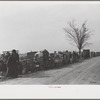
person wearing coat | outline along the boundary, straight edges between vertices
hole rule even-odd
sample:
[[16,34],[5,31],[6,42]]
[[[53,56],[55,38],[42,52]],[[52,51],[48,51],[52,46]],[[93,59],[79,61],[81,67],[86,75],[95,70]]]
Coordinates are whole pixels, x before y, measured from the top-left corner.
[[17,54],[16,50],[12,50],[12,53],[8,59],[7,64],[7,74],[6,75],[7,77],[16,78],[18,77],[18,69],[19,57],[18,52]]

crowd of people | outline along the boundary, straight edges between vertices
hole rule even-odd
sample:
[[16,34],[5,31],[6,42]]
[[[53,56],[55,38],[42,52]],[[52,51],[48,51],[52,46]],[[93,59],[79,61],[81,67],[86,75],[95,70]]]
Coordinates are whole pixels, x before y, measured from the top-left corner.
[[[74,62],[77,62],[78,61],[80,57],[79,58],[79,53],[74,51],[72,52],[67,51],[63,52],[59,51],[59,52],[54,51],[54,53],[50,53],[45,49],[42,51],[40,51],[34,54],[34,57],[31,57],[35,59],[33,60],[38,63],[37,64],[40,66],[40,69],[53,68],[57,66],[59,66]],[[32,52],[29,53],[32,54]]]
[[[18,53],[15,49],[10,52],[6,52],[6,53],[1,55],[0,62],[0,72],[3,72],[6,79],[7,78],[17,78],[20,72],[22,74],[23,69],[26,67],[26,69],[32,70],[31,71],[35,69],[35,67],[37,67],[41,70],[49,68],[55,68],[60,66],[69,64],[70,63],[77,62],[82,59],[85,59],[90,57],[90,51],[88,50],[86,50],[85,54],[83,51],[80,56],[79,52],[74,52],[76,51],[71,52],[67,50],[62,52],[63,51],[57,51],[59,52],[54,51],[53,53],[49,53],[48,50],[44,49],[43,51],[35,52],[33,52],[27,53],[27,57],[22,59],[24,59],[23,61],[20,57],[19,59],[19,55]],[[94,57],[98,55],[100,56],[100,52],[96,53],[95,52],[91,52],[91,57]],[[23,63],[24,61],[25,63],[25,64]]]
[[19,60],[19,56],[17,52],[15,51],[17,50],[12,50],[11,54],[10,52],[6,52],[6,54],[2,54],[0,60],[0,65],[1,63],[0,68],[1,73],[2,72],[5,72],[5,77],[13,78],[17,78],[18,76],[18,68]]

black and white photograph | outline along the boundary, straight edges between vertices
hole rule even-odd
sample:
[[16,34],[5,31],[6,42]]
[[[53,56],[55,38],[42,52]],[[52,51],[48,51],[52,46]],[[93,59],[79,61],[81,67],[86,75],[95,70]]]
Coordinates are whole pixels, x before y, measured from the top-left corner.
[[[58,85],[100,85],[100,10],[100,2],[92,2],[88,1],[84,3],[85,2],[79,2],[71,1],[73,2],[65,1],[0,1],[0,85],[49,85],[49,88],[61,88],[61,86],[55,86]],[[51,85],[55,85],[54,87]]]

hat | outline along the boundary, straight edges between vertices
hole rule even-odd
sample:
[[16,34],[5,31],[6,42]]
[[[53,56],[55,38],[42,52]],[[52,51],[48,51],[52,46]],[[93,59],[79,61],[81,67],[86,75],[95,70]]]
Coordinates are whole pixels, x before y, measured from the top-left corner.
[[13,48],[12,52],[16,53],[16,50],[14,49]]

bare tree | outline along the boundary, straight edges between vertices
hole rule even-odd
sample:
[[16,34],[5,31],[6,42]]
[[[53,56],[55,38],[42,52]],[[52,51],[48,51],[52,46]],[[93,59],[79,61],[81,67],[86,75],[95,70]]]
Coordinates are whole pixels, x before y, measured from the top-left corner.
[[86,22],[88,21],[84,21],[84,22],[81,27],[77,28],[75,24],[75,23],[74,19],[73,21],[68,23],[69,27],[70,28],[64,28],[64,29],[67,34],[66,35],[67,39],[70,39],[73,43],[78,49],[79,50],[79,54],[81,54],[81,50],[87,45],[89,44],[88,41],[91,35],[91,31],[86,27]]

